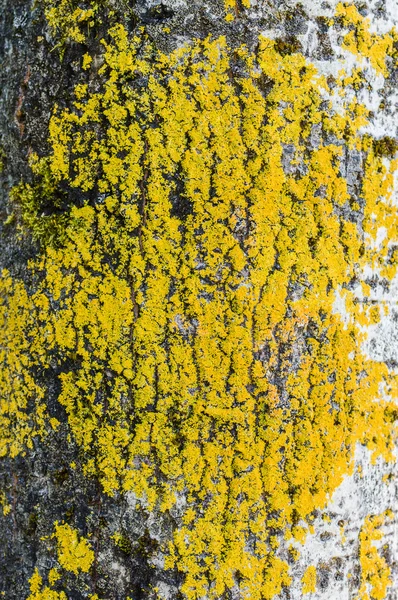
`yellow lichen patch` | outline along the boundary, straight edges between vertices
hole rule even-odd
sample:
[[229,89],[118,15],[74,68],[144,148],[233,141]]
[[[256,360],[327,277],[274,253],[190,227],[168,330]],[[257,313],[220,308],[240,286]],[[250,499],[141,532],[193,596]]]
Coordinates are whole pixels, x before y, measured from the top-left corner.
[[29,297],[24,285],[17,281],[13,281],[8,271],[3,271],[0,281],[0,362],[2,366],[0,373],[0,429],[2,433],[0,437],[0,456],[7,456],[14,457],[27,449],[32,448],[32,437],[45,432],[45,422],[44,418],[45,406],[43,402],[44,391],[36,381],[29,369],[39,365],[47,364],[46,353],[40,334],[31,340],[26,336],[27,331],[36,329],[46,311],[47,305],[44,298],[34,311]]
[[78,532],[67,524],[61,524],[55,523],[55,532],[53,535],[57,541],[57,550],[58,562],[64,569],[77,575],[79,571],[88,572],[94,560],[94,553],[89,542],[85,539],[78,536]]
[[302,578],[302,594],[314,593],[316,590],[316,578],[317,572],[315,566],[309,566],[306,570]]
[[380,515],[371,515],[366,518],[359,536],[359,554],[361,569],[361,585],[357,596],[357,600],[382,600],[386,599],[388,587],[392,584],[391,573],[391,569],[375,544],[383,538],[382,527],[387,519],[393,517],[389,510]]
[[48,578],[50,585],[54,585],[60,578],[61,577],[57,569],[55,568],[53,568],[49,571]]
[[48,23],[54,34],[60,37],[62,43],[67,40],[81,43],[85,41],[87,30],[94,26],[96,13],[102,3],[101,0],[93,2],[88,2],[84,0],[41,0],[44,7],[45,15]]
[[[86,475],[98,477],[106,494],[132,489],[147,509],[169,510],[181,495],[186,501],[186,510],[168,545],[164,547],[166,568],[176,568],[185,575],[181,591],[187,600],[218,599],[238,583],[242,599],[271,599],[291,583],[288,565],[278,557],[278,539],[284,533],[304,542],[312,511],[324,508],[331,494],[352,469],[356,443],[367,444],[375,458],[393,459],[393,403],[383,402],[381,388],[392,385],[386,366],[366,359],[361,352],[360,312],[350,285],[370,262],[391,278],[396,268],[390,265],[388,245],[378,250],[375,216],[394,238],[395,215],[391,202],[393,164],[375,155],[368,140],[359,135],[367,113],[348,96],[339,115],[323,102],[324,82],[301,54],[281,56],[272,40],[261,38],[256,56],[244,55],[248,70],[238,78],[231,77],[231,53],[224,39],[197,41],[167,56],[155,52],[143,35],[130,38],[121,25],[110,30],[100,71],[102,84],[94,92],[82,84],[76,88],[74,104],[67,110],[55,109],[50,122],[51,154],[36,163],[37,174],[49,168],[53,185],[78,191],[86,202],[65,214],[62,239],[44,239],[41,254],[31,265],[35,291],[29,294],[20,282],[10,282],[4,322],[17,311],[19,293],[27,305],[24,328],[12,324],[11,358],[3,377],[10,380],[24,348],[37,339],[38,365],[48,372],[49,355],[59,363],[61,391],[58,399],[67,412],[69,432],[80,448]],[[369,206],[364,209],[362,231],[348,209],[352,200],[340,164],[345,151],[355,147],[364,150],[362,194]],[[61,567],[88,570],[93,553],[68,525],[57,526]],[[334,310],[337,291],[344,297],[348,313],[347,323]],[[27,408],[12,416],[20,429],[31,415]],[[83,543],[84,569],[75,559],[72,549]],[[319,131],[317,144],[308,144],[313,131]]]
[[47,586],[43,587],[43,583],[42,578],[39,573],[36,568],[29,582],[30,586],[30,594],[26,600],[67,600],[66,594],[62,591],[58,592],[53,590]]
[[239,16],[241,10],[245,8],[250,8],[250,0],[224,0],[224,4],[226,13],[225,17],[226,21],[232,21]]
[[370,19],[362,16],[354,4],[339,3],[336,9],[336,15],[341,18],[344,25],[351,30],[344,37],[343,49],[344,48],[361,58],[367,58],[377,74],[388,77],[388,69],[386,63],[387,56],[392,56],[394,51],[394,32],[382,35],[370,32]]
[[300,553],[298,549],[293,546],[290,546],[288,549],[289,555],[292,559],[292,560],[296,562],[299,558],[300,557]]
[[4,492],[0,491],[0,504],[2,508],[3,515],[6,516],[11,512],[11,505],[8,503],[6,494]]

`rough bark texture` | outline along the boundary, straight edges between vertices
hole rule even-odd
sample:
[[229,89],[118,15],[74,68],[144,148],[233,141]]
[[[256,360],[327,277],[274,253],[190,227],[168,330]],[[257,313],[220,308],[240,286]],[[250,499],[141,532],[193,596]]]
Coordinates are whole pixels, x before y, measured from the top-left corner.
[[[28,157],[35,153],[47,157],[54,149],[49,139],[49,123],[55,107],[72,109],[74,86],[88,80],[91,91],[100,90],[103,81],[95,68],[82,75],[82,57],[87,53],[103,65],[101,38],[109,41],[108,29],[121,23],[132,38],[143,25],[152,47],[166,55],[198,39],[226,37],[226,46],[234,50],[246,44],[249,53],[256,53],[260,34],[275,41],[279,58],[301,54],[332,82],[343,65],[348,71],[363,59],[348,50],[341,50],[343,33],[335,19],[337,2],[253,2],[250,7],[238,0],[230,9],[218,0],[165,0],[160,4],[144,0],[99,2],[92,28],[83,29],[84,41],[78,42],[50,26],[45,17],[46,2],[22,0],[0,0],[0,147],[2,163],[0,217],[0,266],[9,271],[13,280],[23,281],[32,294],[37,283],[27,264],[42,254],[44,244],[22,219],[18,199],[10,202],[10,191],[20,183],[35,183]],[[0,594],[8,600],[64,598],[63,591],[68,599],[98,598],[102,600],[212,598],[237,600],[247,598],[242,576],[235,569],[233,585],[218,592],[211,588],[202,595],[184,588],[185,575],[182,560],[169,570],[163,566],[167,543],[182,524],[186,499],[183,493],[167,511],[146,505],[132,488],[105,493],[102,477],[83,471],[84,454],[71,433],[68,410],[58,400],[61,391],[60,374],[73,366],[73,356],[59,362],[53,354],[47,367],[32,366],[37,381],[46,389],[44,401],[49,416],[60,421],[56,429],[46,425],[48,436],[33,436],[31,446],[13,456],[0,457],[0,489],[4,514],[0,516]],[[279,555],[288,567],[292,582],[283,584],[276,597],[294,600],[305,596],[326,600],[365,598],[398,598],[398,547],[397,516],[389,513],[397,509],[397,466],[380,458],[372,465],[370,443],[358,438],[354,468],[330,495],[328,503],[311,512],[311,518],[301,522],[310,529],[300,542],[299,532],[292,543],[285,539],[280,523],[272,530],[279,542]],[[384,51],[389,76],[369,67],[355,93],[372,112],[363,134],[372,137],[375,156],[382,159],[388,172],[396,150],[397,35],[389,53]],[[369,325],[363,353],[379,363],[387,363],[392,373],[397,366],[398,334],[395,304],[398,290],[397,279],[389,281],[369,270],[363,276],[371,288],[367,299],[375,306],[388,304],[390,312]],[[87,541],[94,554],[87,567],[74,570],[61,561],[60,536],[54,536],[57,524],[67,524]],[[346,181],[351,203],[356,200],[363,206],[364,149],[345,146],[339,169]],[[398,5],[393,2],[355,3],[362,18],[370,17],[374,34],[381,37],[398,25]],[[72,205],[81,208],[87,199],[92,207],[101,195],[96,187],[86,192],[63,181],[56,183],[63,204],[55,210],[51,203],[39,206],[43,214],[66,213]],[[377,549],[375,573],[368,575],[361,552],[361,532],[365,531],[368,517]],[[193,210],[183,186],[176,184],[171,208],[181,221]],[[285,360],[281,341],[280,362],[287,362],[292,373],[311,331],[307,327]],[[301,176],[306,170],[292,163],[294,145],[284,144],[282,164],[286,172]],[[272,381],[286,406],[291,399],[283,381],[275,376]],[[231,77],[238,89],[245,70],[237,58]],[[316,126],[305,142],[310,152],[319,142]],[[351,222],[356,222],[346,205],[336,210]],[[379,575],[388,581],[387,590],[376,589]],[[314,584],[309,570],[307,585],[302,576],[313,565],[316,569]],[[336,309],[345,319],[345,307],[336,300]],[[266,364],[269,357],[264,349],[258,361]],[[51,569],[57,569],[60,578],[48,579]],[[271,598],[265,587],[256,598]],[[32,582],[33,573],[38,573],[43,582]],[[264,77],[262,94],[267,95],[267,81]],[[76,2],[72,6],[97,6]],[[134,83],[143,91],[146,83]]]

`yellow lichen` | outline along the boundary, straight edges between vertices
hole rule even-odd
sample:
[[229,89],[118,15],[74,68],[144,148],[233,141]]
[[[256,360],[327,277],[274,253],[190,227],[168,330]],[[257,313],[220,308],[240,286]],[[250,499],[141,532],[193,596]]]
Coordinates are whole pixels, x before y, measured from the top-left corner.
[[45,15],[48,23],[54,35],[60,37],[62,43],[68,40],[80,43],[84,42],[86,38],[86,33],[88,29],[94,26],[96,14],[103,1],[88,2],[84,0],[41,0],[44,7]]
[[8,503],[6,494],[4,492],[0,491],[0,504],[2,508],[3,515],[6,516],[10,513],[12,508],[10,504]]
[[[40,401],[45,393],[29,370],[36,365],[48,371],[50,355],[61,366],[59,402],[66,408],[69,432],[81,450],[85,474],[98,477],[106,494],[132,489],[146,508],[170,509],[180,494],[186,497],[186,511],[169,544],[164,546],[166,568],[176,568],[185,575],[181,591],[188,600],[219,598],[239,581],[242,598],[271,599],[291,583],[288,565],[278,557],[278,539],[285,531],[303,543],[309,527],[304,522],[315,509],[323,509],[335,489],[352,469],[355,444],[367,444],[375,458],[393,459],[393,403],[382,400],[382,388],[392,386],[387,367],[362,355],[360,326],[379,317],[357,302],[349,284],[370,264],[390,279],[397,269],[389,260],[389,244],[395,239],[397,222],[391,198],[394,163],[377,155],[359,130],[366,121],[366,110],[348,94],[338,115],[323,103],[324,82],[301,54],[281,56],[272,40],[261,38],[256,56],[241,51],[248,69],[237,81],[231,77],[231,53],[224,38],[200,40],[167,56],[155,52],[143,34],[130,38],[122,26],[116,26],[103,46],[102,87],[94,91],[79,83],[71,109],[55,109],[50,122],[51,154],[35,163],[37,176],[49,169],[53,186],[76,188],[87,201],[64,215],[62,239],[44,237],[42,252],[30,265],[35,292],[4,273],[1,285],[2,311],[1,344],[5,367],[1,375],[7,393],[0,412],[6,434],[1,452],[20,453],[46,420]],[[339,168],[346,146],[364,150],[363,231],[344,217],[350,198],[347,182]],[[56,525],[60,565],[75,573],[89,569],[94,557],[89,544],[67,525]],[[334,310],[337,291],[343,297],[349,317],[346,323]],[[379,248],[374,244],[379,226],[387,228],[386,242]],[[321,133],[314,149],[307,142],[315,126]],[[33,206],[35,228],[40,226],[41,213]],[[289,170],[283,153],[293,147]],[[26,398],[38,405],[32,411]]]
[[50,585],[54,585],[60,578],[61,577],[57,569],[55,568],[53,568],[49,571],[48,578]]
[[26,600],[68,600],[66,594],[62,591],[58,592],[53,590],[47,586],[43,587],[43,583],[42,578],[36,568],[33,574],[29,581],[30,587],[30,594]]
[[361,569],[361,585],[357,596],[357,600],[382,600],[386,599],[388,587],[392,585],[391,573],[391,569],[375,544],[383,538],[382,527],[387,519],[393,517],[392,513],[389,510],[380,515],[371,515],[366,518],[359,537],[359,554]]
[[89,542],[85,539],[79,536],[77,531],[66,524],[59,525],[56,521],[55,526],[55,532],[53,535],[57,541],[57,550],[58,562],[64,569],[77,575],[79,571],[88,572],[94,560],[94,553]]
[[0,371],[0,428],[2,432],[0,439],[0,455],[14,457],[28,449],[32,449],[32,437],[45,434],[45,423],[44,418],[45,406],[43,402],[44,391],[28,369],[40,364],[45,365],[47,361],[44,349],[39,338],[29,340],[26,335],[27,331],[35,329],[44,315],[46,304],[34,310],[24,285],[17,281],[13,281],[8,271],[3,270],[0,286],[0,360],[2,367]]
[[388,77],[388,70],[386,60],[387,56],[392,56],[394,51],[394,32],[388,33],[382,36],[375,33],[370,33],[370,19],[362,16],[354,4],[342,3],[337,4],[336,15],[342,19],[344,26],[349,27],[350,31],[345,35],[344,40],[343,47],[353,53],[359,58],[367,58],[377,74]]
[[316,590],[316,576],[317,572],[315,566],[309,566],[306,570],[301,580],[302,584],[302,594],[314,593]]
[[224,5],[226,13],[225,17],[226,21],[230,22],[240,15],[241,10],[245,8],[250,8],[250,0],[224,0]]
[[297,561],[299,559],[300,555],[300,553],[298,549],[293,546],[290,546],[288,550],[289,552],[289,554],[293,561]]

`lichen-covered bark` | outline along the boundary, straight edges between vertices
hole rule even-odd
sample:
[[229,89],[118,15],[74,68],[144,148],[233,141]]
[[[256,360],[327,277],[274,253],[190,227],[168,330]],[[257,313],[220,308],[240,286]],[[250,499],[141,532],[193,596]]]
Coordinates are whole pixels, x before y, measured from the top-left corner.
[[2,200],[0,306],[0,485],[2,552],[0,559],[0,590],[7,599],[208,599],[335,598],[383,600],[396,598],[396,444],[397,398],[395,325],[397,217],[395,173],[397,169],[394,102],[397,71],[398,41],[395,6],[305,3],[276,6],[258,2],[130,2],[126,0],[2,2],[2,81],[0,113]]

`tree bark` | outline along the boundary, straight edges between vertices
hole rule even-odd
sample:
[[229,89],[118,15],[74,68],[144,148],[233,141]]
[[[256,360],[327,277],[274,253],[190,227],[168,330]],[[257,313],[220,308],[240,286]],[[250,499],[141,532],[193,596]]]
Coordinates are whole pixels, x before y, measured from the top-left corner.
[[396,90],[398,71],[397,3],[271,2],[250,0],[150,1],[0,0],[0,192],[0,361],[0,593],[9,600],[251,599],[398,599],[396,420],[397,325]]

